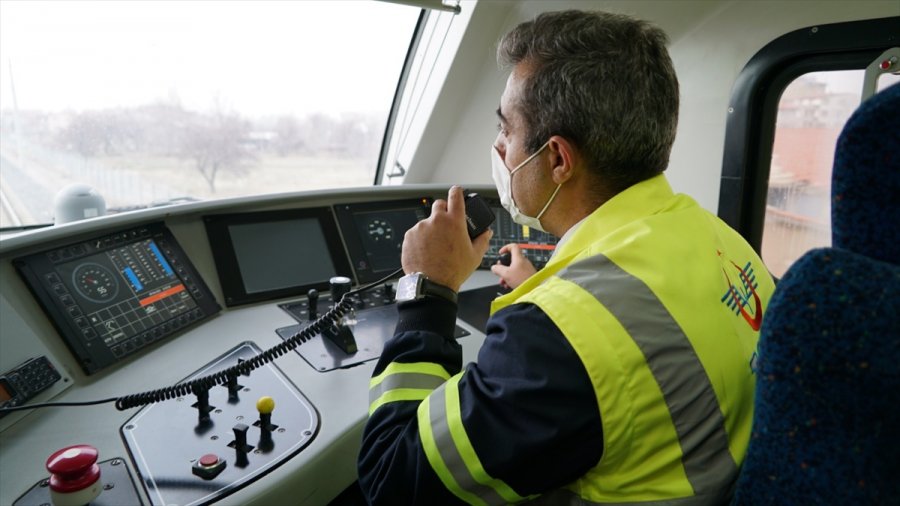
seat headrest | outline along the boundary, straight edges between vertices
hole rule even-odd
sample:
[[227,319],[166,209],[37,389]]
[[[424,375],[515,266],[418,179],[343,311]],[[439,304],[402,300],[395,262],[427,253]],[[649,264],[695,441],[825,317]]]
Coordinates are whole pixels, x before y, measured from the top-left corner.
[[832,179],[832,242],[834,247],[845,249],[882,261],[900,264],[900,84],[895,84],[867,100],[855,111],[846,124],[837,142]]

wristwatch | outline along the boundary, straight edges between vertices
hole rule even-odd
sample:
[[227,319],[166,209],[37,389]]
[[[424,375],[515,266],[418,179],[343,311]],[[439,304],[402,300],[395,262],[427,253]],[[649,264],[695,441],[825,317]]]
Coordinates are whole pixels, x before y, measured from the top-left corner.
[[417,301],[429,296],[442,298],[456,304],[457,302],[457,293],[450,288],[427,279],[426,275],[420,272],[415,272],[399,278],[394,299],[399,303]]

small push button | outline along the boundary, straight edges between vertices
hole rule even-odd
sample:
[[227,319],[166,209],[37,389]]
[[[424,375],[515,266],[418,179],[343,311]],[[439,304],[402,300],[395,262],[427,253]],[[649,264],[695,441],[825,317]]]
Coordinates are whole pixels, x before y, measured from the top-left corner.
[[226,461],[213,454],[205,454],[196,461],[192,467],[193,474],[206,480],[214,479],[217,476],[226,468]]

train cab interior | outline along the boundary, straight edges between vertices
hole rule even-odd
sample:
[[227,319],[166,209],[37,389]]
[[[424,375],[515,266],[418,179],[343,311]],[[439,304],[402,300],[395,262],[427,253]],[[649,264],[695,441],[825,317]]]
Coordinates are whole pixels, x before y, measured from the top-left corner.
[[[2,0],[0,8],[0,405],[0,464],[0,505],[51,504],[49,459],[90,445],[105,487],[91,504],[130,505],[249,504],[358,504],[357,463],[373,369],[398,320],[395,299],[403,235],[457,184],[485,204],[494,235],[480,266],[460,289],[456,335],[466,363],[477,359],[492,300],[504,291],[489,267],[500,260],[500,247],[515,242],[538,269],[550,259],[558,238],[514,223],[502,206],[491,176],[489,149],[497,134],[495,112],[508,75],[497,65],[497,42],[509,29],[543,12],[567,9],[600,10],[632,15],[663,28],[680,85],[679,124],[666,176],[674,190],[689,195],[748,239],[777,280],[809,249],[832,246],[832,168],[836,141],[849,116],[866,100],[900,81],[900,4],[895,0],[820,1],[792,0],[415,0],[112,2]],[[898,131],[879,133],[897,141]]]

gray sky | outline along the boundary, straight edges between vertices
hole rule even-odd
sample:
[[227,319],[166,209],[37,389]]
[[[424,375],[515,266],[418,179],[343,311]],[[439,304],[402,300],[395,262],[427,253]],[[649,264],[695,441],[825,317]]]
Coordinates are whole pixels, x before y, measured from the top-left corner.
[[177,96],[186,107],[197,110],[210,109],[215,98],[229,108],[250,115],[358,112],[385,110],[390,104],[419,10],[412,7],[364,0],[244,2],[203,0],[198,2],[154,1],[52,2],[1,0],[0,9],[0,109],[12,107],[10,61],[19,109],[77,110],[145,104]]

